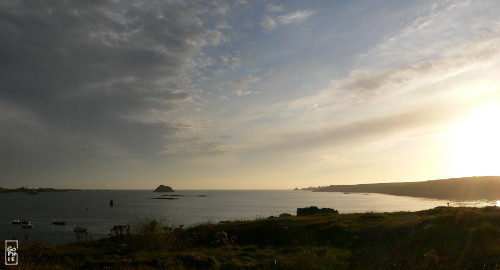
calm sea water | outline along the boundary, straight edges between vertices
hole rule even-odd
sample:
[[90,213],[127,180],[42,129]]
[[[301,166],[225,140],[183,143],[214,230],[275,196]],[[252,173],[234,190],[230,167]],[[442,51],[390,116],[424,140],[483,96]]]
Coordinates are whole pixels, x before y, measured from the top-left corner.
[[[295,214],[298,207],[317,206],[337,209],[341,213],[368,212],[417,211],[446,205],[449,201],[374,194],[365,195],[356,193],[347,194],[334,192],[320,192],[277,190],[240,190],[181,190],[165,195],[175,195],[176,200],[162,200],[152,199],[163,194],[140,190],[121,190],[114,191],[45,192],[38,195],[29,195],[22,193],[8,193],[0,194],[0,240],[17,238],[21,240],[27,236],[31,239],[39,239],[51,243],[75,241],[76,237],[72,227],[78,225],[87,227],[92,239],[106,237],[112,225],[123,224],[132,224],[144,218],[156,218],[171,226],[183,225],[188,226],[198,223],[217,222],[225,220],[245,220],[287,213]],[[35,229],[24,229],[10,222],[15,219],[28,220],[35,224]],[[68,225],[50,225],[53,219],[65,220]],[[491,202],[473,202],[466,205],[478,206],[491,205]],[[111,199],[115,202],[113,207],[108,206]],[[450,205],[462,204],[454,202]]]

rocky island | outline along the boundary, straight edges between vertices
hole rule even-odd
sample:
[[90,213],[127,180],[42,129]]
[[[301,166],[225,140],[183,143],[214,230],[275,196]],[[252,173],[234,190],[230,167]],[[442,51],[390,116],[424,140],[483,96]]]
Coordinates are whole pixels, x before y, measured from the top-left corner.
[[154,191],[155,192],[174,192],[174,190],[169,186],[161,185],[157,187]]

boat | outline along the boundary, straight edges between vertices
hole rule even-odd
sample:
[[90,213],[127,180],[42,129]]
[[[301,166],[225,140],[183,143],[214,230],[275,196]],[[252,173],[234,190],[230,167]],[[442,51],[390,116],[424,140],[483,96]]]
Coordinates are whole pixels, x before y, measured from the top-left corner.
[[66,222],[61,220],[53,220],[52,225],[66,225]]
[[10,223],[15,224],[21,224],[23,223],[19,220],[14,220]]
[[26,224],[22,223],[24,224],[21,224],[21,228],[34,228],[34,225],[30,222]]
[[73,230],[75,232],[85,232],[85,233],[87,232],[87,228],[86,227],[76,226],[75,226]]
[[32,195],[38,195],[39,193],[37,190],[33,189],[29,190],[25,193],[27,194]]
[[20,223],[23,224],[31,224],[31,222],[29,221],[24,220]]

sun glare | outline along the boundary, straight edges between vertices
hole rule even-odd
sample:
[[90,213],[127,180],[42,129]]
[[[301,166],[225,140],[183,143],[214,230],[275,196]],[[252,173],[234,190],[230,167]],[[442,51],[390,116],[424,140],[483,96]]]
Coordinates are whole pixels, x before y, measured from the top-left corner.
[[455,125],[450,135],[450,144],[455,173],[459,176],[471,176],[500,175],[500,104],[491,102],[478,108],[464,119]]

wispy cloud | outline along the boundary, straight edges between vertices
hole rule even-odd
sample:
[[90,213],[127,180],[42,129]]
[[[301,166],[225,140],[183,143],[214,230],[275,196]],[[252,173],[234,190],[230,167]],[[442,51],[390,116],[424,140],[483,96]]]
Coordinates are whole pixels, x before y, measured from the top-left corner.
[[274,29],[278,26],[278,22],[270,16],[264,16],[260,24],[263,29],[268,32]]
[[284,10],[284,6],[282,5],[267,4],[266,7],[266,11],[269,12],[282,12]]
[[389,94],[399,93],[416,89],[421,89],[423,86],[435,83],[474,69],[477,69],[497,63],[500,59],[500,49],[497,45],[500,39],[496,38],[485,40],[479,42],[451,48],[443,52],[440,57],[433,60],[426,60],[398,68],[383,70],[353,70],[346,79],[331,81],[331,91],[338,92],[348,92],[354,99],[354,103],[363,102],[369,102],[375,98],[379,98]]
[[344,124],[336,124],[332,123],[324,127],[304,130],[298,130],[294,132],[282,132],[269,135],[266,140],[261,143],[246,147],[241,149],[242,153],[249,154],[273,152],[280,153],[301,153],[304,151],[314,151],[320,149],[328,149],[332,150],[347,149],[362,149],[371,144],[382,144],[415,137],[419,137],[423,134],[441,133],[447,130],[447,126],[456,115],[454,112],[458,108],[463,109],[462,104],[450,104],[447,106],[437,103],[432,104],[428,104],[400,113],[371,117],[367,117],[361,120],[357,120]]
[[240,80],[234,81],[230,84],[237,89],[232,92],[239,97],[247,96],[247,95],[260,93],[259,91],[251,90],[250,89],[252,85],[253,85],[261,79],[258,77],[252,76],[250,76]]
[[[430,96],[440,93],[454,93],[455,98],[458,94],[458,90],[440,85],[445,82],[460,82],[464,74],[500,65],[500,49],[497,45],[500,41],[497,37],[472,44],[463,45],[443,51],[439,58],[411,63],[395,68],[390,66],[383,69],[353,69],[344,77],[330,81],[329,85],[321,90],[293,99],[285,99],[275,103],[255,107],[247,111],[247,115],[238,121],[261,119],[267,119],[273,121],[272,119],[281,119],[278,123],[272,125],[283,130],[298,125],[313,129],[318,126],[328,126],[333,122],[347,123],[351,121],[361,121],[368,116],[374,117],[381,112],[385,112],[392,107],[396,110],[410,110],[421,102],[425,103]],[[480,96],[483,89],[475,89],[476,94]],[[362,112],[371,111],[368,115]]]
[[298,11],[284,15],[278,17],[278,21],[282,24],[298,23],[304,20],[314,13],[313,11],[305,10],[301,10],[303,11]]
[[[485,20],[473,20],[469,13],[471,8],[482,9],[486,8],[495,9],[488,6],[470,6],[467,1],[440,8],[434,7],[429,13],[417,18],[410,22],[400,30],[384,38],[366,53],[359,56],[357,65],[344,77],[332,80],[328,87],[311,95],[287,102],[286,106],[292,110],[302,110],[319,103],[323,109],[335,110],[371,102],[393,95],[402,95],[406,93],[423,91],[434,84],[453,78],[459,80],[461,74],[497,65],[500,61],[499,30],[500,21],[490,13],[484,14]],[[451,37],[442,39],[443,35]]]
[[[484,1],[480,3],[475,3],[468,1],[457,1],[452,3],[446,2],[437,3],[430,6],[423,6],[419,11],[419,16],[405,23],[395,31],[382,38],[375,46],[365,53],[360,55],[360,64],[378,67],[390,64],[396,64],[402,60],[407,62],[412,61],[419,61],[427,59],[432,59],[444,53],[450,48],[471,44],[490,38],[498,37],[500,23],[494,11],[499,8],[499,3],[495,1]],[[481,19],[477,19],[480,13]]]
[[282,15],[278,15],[274,13],[284,11],[282,6],[276,7],[278,6],[272,6],[270,9],[268,6],[267,10],[269,14],[264,16],[260,24],[263,29],[268,32],[275,29],[281,25],[286,25],[294,23],[298,23],[303,21],[313,14],[315,12],[308,10],[301,10],[289,13]]

